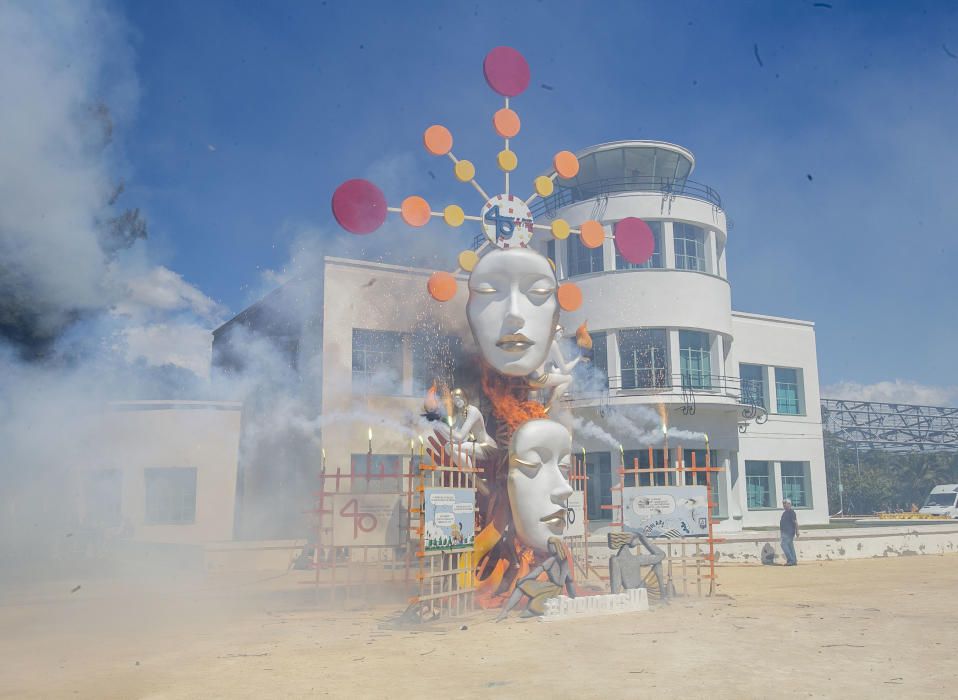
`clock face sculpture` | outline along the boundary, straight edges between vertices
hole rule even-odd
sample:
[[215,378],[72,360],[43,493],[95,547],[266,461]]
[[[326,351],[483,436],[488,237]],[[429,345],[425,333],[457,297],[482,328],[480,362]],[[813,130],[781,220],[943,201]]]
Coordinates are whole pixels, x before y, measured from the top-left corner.
[[505,249],[528,246],[534,233],[534,223],[530,209],[523,200],[511,194],[499,194],[488,200],[481,211],[482,228],[488,242],[495,246]]

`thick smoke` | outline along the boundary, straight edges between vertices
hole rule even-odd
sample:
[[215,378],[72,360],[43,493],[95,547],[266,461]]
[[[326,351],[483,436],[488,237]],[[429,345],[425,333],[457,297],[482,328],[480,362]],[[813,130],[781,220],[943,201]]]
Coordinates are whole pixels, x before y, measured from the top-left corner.
[[29,556],[44,560],[55,558],[66,537],[74,533],[78,495],[75,468],[99,464],[111,448],[98,438],[104,409],[111,400],[210,398],[214,390],[208,381],[210,330],[221,322],[225,311],[180,275],[150,260],[144,216],[136,209],[120,211],[123,154],[118,136],[134,117],[137,89],[127,27],[102,7],[83,1],[67,3],[6,2],[0,5],[0,89],[5,107],[0,110],[0,333],[0,533],[0,558],[12,563]]

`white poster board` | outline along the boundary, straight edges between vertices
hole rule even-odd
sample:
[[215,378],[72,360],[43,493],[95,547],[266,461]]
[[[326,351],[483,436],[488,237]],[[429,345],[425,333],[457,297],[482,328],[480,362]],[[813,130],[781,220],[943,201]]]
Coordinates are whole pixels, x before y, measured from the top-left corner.
[[708,534],[708,494],[705,486],[651,486],[647,487],[627,487],[623,488],[624,520],[623,529],[628,532],[640,532],[649,537],[681,538],[685,537],[704,536]]
[[426,488],[424,492],[425,536],[425,552],[440,551],[446,552],[461,551],[469,551],[473,549],[475,536],[475,490],[459,488]]

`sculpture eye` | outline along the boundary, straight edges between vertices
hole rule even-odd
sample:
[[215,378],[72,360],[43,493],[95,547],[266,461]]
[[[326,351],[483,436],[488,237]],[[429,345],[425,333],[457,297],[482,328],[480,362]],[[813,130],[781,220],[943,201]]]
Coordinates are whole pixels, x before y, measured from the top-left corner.
[[513,455],[511,459],[513,465],[520,466],[525,468],[534,470],[538,471],[542,465],[541,461],[530,461],[524,460],[515,455]]
[[488,284],[482,284],[472,289],[473,292],[479,294],[493,294],[497,292],[497,289]]

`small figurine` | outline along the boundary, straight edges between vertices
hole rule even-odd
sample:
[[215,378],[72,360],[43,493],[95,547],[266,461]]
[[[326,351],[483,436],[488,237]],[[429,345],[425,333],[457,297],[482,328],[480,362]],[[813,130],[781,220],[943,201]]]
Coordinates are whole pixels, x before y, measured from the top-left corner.
[[578,363],[584,359],[583,355],[579,355],[570,361],[566,361],[561,345],[564,339],[562,326],[556,326],[554,335],[546,361],[529,378],[530,387],[537,390],[552,389],[552,393],[546,402],[550,408],[561,400],[573,381],[572,372]]
[[477,462],[491,457],[499,447],[487,431],[484,418],[477,407],[468,403],[468,396],[462,388],[456,388],[451,393],[453,408],[453,415],[449,416],[449,422],[440,422],[433,426],[433,431],[441,443],[449,443],[446,452],[455,464],[461,468],[472,468]]

